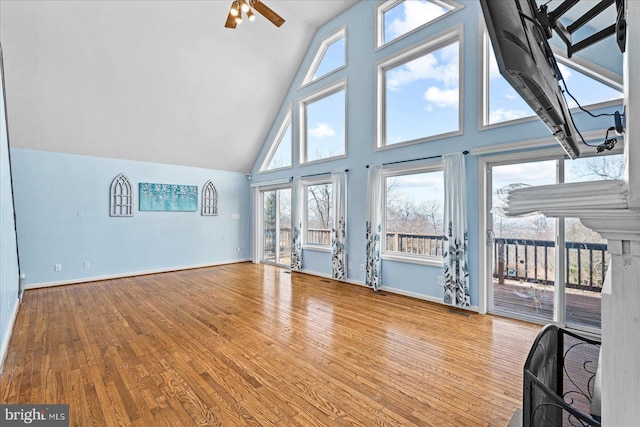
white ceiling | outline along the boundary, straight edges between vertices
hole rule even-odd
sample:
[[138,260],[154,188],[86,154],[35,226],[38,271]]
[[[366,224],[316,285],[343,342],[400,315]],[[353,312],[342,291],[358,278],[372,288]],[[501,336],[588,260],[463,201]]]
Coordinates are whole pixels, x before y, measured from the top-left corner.
[[359,0],[264,0],[266,4],[287,20],[279,29],[259,15],[253,23],[245,22],[234,30],[223,28],[231,0],[132,0],[36,1],[0,0],[0,42],[3,48],[10,143],[15,147],[247,172],[251,168],[302,60],[318,27],[355,4]]

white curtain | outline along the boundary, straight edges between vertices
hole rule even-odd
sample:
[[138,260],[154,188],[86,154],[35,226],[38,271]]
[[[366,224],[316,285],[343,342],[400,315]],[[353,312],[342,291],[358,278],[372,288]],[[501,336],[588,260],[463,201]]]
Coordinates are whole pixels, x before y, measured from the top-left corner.
[[347,254],[346,247],[346,198],[347,174],[343,171],[332,173],[332,195],[333,217],[332,244],[332,274],[333,278],[342,280],[346,279],[346,258]]
[[382,229],[381,226],[383,214],[382,187],[383,182],[382,169],[382,165],[370,165],[368,172],[367,197],[366,228],[366,271],[365,284],[377,291],[382,286],[381,281],[381,269],[380,250]]
[[290,266],[292,270],[299,271],[302,269],[302,225],[304,213],[304,205],[306,201],[304,192],[304,188],[299,177],[295,177],[293,180],[292,189],[292,198],[291,221],[292,227],[291,240],[291,262]]
[[444,214],[445,238],[443,251],[444,279],[444,303],[467,308],[470,304],[468,269],[468,240],[466,210],[466,179],[464,154],[460,153],[443,155],[444,177]]

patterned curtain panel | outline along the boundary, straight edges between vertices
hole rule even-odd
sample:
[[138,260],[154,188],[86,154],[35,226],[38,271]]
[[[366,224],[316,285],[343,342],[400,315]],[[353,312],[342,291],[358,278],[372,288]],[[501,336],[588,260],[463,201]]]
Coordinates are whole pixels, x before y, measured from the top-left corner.
[[470,306],[469,282],[468,273],[468,240],[466,210],[466,178],[464,153],[455,153],[443,156],[444,174],[444,212],[445,238],[443,251],[444,277],[444,302],[455,306],[466,307]]
[[381,279],[381,266],[380,253],[381,237],[382,231],[381,226],[383,213],[382,198],[382,165],[370,165],[368,172],[367,197],[366,228],[366,271],[365,284],[377,291],[382,286]]
[[333,278],[341,280],[346,279],[346,258],[347,254],[346,247],[346,194],[347,176],[346,172],[332,172],[332,205],[334,210],[332,236],[332,272]]
[[291,211],[292,217],[292,227],[293,229],[291,234],[292,238],[291,247],[291,262],[290,266],[292,270],[299,271],[302,269],[302,225],[304,213],[304,205],[305,201],[304,188],[299,177],[295,177],[292,186],[292,207]]

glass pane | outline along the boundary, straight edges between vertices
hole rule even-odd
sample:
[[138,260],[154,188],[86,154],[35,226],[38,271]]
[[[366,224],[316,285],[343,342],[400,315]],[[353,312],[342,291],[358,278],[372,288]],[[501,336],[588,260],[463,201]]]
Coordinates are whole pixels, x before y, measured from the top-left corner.
[[332,188],[331,184],[321,184],[319,185],[311,185],[307,186],[308,203],[307,208],[307,244],[326,245],[331,245],[331,232],[333,224],[332,211]]
[[[601,293],[605,274],[609,264],[610,258],[607,248],[606,240],[596,233],[586,227],[577,218],[567,218],[565,224],[565,238],[566,242],[565,257],[567,265],[565,291],[566,322],[572,324],[600,328],[601,324]],[[608,179],[622,179],[624,168],[624,160],[622,155],[609,155],[565,161],[565,182],[581,182]]]
[[434,2],[426,0],[407,0],[388,10],[383,13],[383,24],[384,30],[383,39],[383,43],[387,43],[417,28],[430,22],[452,10],[452,8],[445,5],[437,4]]
[[270,161],[269,165],[267,166],[267,170],[282,168],[291,166],[292,162],[292,149],[292,140],[291,123],[289,123],[284,133],[282,134],[282,138],[277,142],[278,146]]
[[443,171],[432,172],[386,177],[385,207],[385,228],[386,236],[384,250],[391,252],[409,253],[430,256],[442,256],[443,222],[444,192],[443,187]]
[[277,206],[276,201],[276,191],[263,192],[263,202],[264,206],[263,217],[263,261],[268,261],[275,262],[276,250],[276,210]]
[[601,293],[605,275],[610,260],[606,240],[599,235],[583,225],[577,218],[565,218],[565,251],[566,273],[565,293],[566,323],[582,325],[600,329],[601,324]]
[[290,265],[291,245],[291,189],[278,190],[279,200],[279,224],[280,228],[279,233],[280,237],[279,242],[280,251],[278,263],[286,266]]
[[306,161],[311,161],[343,155],[345,154],[345,90],[340,91],[313,102],[306,105]]
[[[582,106],[586,106],[598,103],[615,100],[621,100],[623,97],[623,93],[567,65],[557,62],[568,90]],[[579,105],[569,96],[565,96],[569,108],[574,108]],[[565,88],[561,83],[563,90]]]
[[450,45],[432,52],[401,65],[388,69],[385,74],[385,144],[389,145],[410,141],[459,130],[459,42]]
[[609,155],[605,156],[589,157],[565,161],[565,183],[593,181],[608,179],[622,179],[624,172],[624,160],[623,155]]
[[320,63],[312,79],[313,80],[323,76],[336,69],[345,65],[345,41],[344,37],[335,41],[328,46]]
[[553,319],[554,305],[555,268],[555,220],[546,218],[541,214],[515,218],[504,215],[508,192],[516,188],[527,186],[556,184],[556,161],[545,161],[494,166],[491,171],[492,181],[492,211],[494,240],[492,253],[493,285],[493,295],[492,306],[495,310],[530,316],[549,321]]

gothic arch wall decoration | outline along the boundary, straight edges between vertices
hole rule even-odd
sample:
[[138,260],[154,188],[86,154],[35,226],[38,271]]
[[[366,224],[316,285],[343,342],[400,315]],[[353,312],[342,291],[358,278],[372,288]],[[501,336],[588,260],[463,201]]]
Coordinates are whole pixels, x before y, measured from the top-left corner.
[[218,196],[217,191],[212,181],[208,180],[204,185],[202,190],[201,203],[201,216],[218,216]]
[[133,216],[133,188],[128,177],[122,173],[121,173],[115,177],[111,184],[110,193],[110,216],[115,217],[129,217]]

